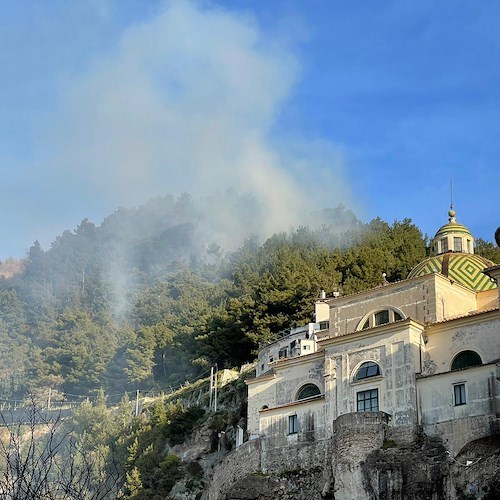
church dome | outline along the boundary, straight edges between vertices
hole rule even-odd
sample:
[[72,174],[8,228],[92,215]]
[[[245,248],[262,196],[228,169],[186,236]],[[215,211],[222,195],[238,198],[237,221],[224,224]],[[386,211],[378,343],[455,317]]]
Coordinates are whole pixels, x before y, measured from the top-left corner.
[[439,228],[432,242],[431,249],[434,255],[421,262],[410,271],[408,278],[413,278],[435,273],[439,273],[473,290],[480,291],[496,288],[496,284],[483,272],[485,268],[496,265],[486,258],[474,254],[474,238],[467,227],[456,222],[456,212],[450,207],[448,223]]
[[496,288],[496,284],[483,272],[485,268],[494,266],[495,264],[486,258],[473,254],[461,253],[451,252],[430,257],[421,262],[410,271],[408,278],[413,278],[434,273],[439,273],[473,290],[480,291],[492,289]]
[[474,253],[474,243],[475,239],[467,227],[456,222],[456,213],[451,206],[449,213],[449,222],[441,227],[437,232],[432,242],[432,250],[435,255],[439,255],[451,251],[472,254]]

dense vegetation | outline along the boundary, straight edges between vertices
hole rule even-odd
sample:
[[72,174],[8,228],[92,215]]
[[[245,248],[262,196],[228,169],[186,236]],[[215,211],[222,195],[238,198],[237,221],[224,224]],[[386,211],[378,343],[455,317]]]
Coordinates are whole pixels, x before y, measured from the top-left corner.
[[[218,241],[230,241],[223,229],[225,218],[206,210],[206,202],[194,201],[185,195],[176,200],[172,197],[158,198],[137,209],[118,210],[97,226],[85,219],[74,231],[66,231],[45,251],[36,241],[23,261],[12,259],[0,264],[0,399],[13,401],[31,396],[36,411],[38,401],[78,401],[71,420],[49,423],[44,434],[33,420],[31,427],[4,428],[0,440],[0,467],[4,472],[4,491],[16,483],[21,497],[28,498],[27,489],[35,487],[48,498],[59,498],[70,493],[75,498],[167,498],[175,484],[200,496],[210,466],[203,468],[198,460],[180,460],[175,448],[196,431],[207,448],[199,452],[204,456],[234,442],[235,425],[245,426],[246,386],[241,378],[220,389],[218,412],[209,411],[207,372],[211,366],[238,367],[252,360],[260,343],[272,340],[282,329],[312,321],[313,301],[321,290],[350,294],[389,281],[404,279],[412,267],[427,256],[427,240],[409,218],[389,224],[377,218],[364,224],[344,207],[320,211],[310,219],[317,222],[272,236],[262,243],[251,234],[237,250],[224,250]],[[136,416],[135,402],[123,393],[152,388],[168,391],[173,387],[195,378],[199,381],[149,405]],[[500,249],[479,239],[477,251],[495,262],[500,262]],[[238,200],[232,197],[232,210],[242,210]],[[112,408],[108,394],[118,396]],[[12,460],[12,442],[17,459]]]
[[[300,227],[287,233],[276,234],[262,244],[251,235],[237,251],[225,251],[206,234],[220,234],[220,227],[208,229],[202,206],[185,195],[176,200],[171,197],[158,198],[137,209],[120,209],[97,226],[85,219],[74,231],[64,231],[46,251],[35,241],[18,273],[0,278],[0,395],[5,399],[51,390],[53,399],[94,394],[102,387],[109,394],[138,388],[167,387],[199,375],[216,363],[221,367],[238,366],[251,360],[259,343],[267,341],[287,327],[312,320],[313,300],[321,290],[350,293],[380,284],[384,272],[388,281],[403,279],[412,267],[426,256],[426,239],[409,218],[389,224],[379,219],[363,224],[345,207],[325,210],[315,216],[321,225]],[[497,247],[480,241],[487,257],[500,262]]]

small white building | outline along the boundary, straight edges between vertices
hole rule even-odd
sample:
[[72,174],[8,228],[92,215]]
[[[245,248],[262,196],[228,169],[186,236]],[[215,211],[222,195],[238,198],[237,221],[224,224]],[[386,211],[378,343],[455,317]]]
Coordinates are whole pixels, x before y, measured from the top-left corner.
[[384,284],[374,289],[347,296],[321,297],[315,303],[315,323],[293,330],[260,350],[256,378],[248,381],[248,431],[251,437],[279,438],[281,443],[324,439],[332,436],[334,421],[344,414],[384,412],[395,431],[411,439],[417,430],[440,437],[451,452],[456,453],[468,442],[500,430],[500,320],[497,282],[500,277],[500,267],[474,253],[474,238],[466,227],[456,222],[454,210],[449,210],[449,223],[438,229],[432,245],[435,254],[416,266],[405,281]]

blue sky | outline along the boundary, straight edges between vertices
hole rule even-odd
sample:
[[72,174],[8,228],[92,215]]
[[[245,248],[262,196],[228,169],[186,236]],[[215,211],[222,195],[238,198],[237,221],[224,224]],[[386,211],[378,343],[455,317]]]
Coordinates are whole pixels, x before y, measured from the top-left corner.
[[459,220],[476,235],[491,241],[499,223],[500,103],[500,37],[497,26],[500,4],[494,1],[392,1],[348,2],[332,0],[146,1],[141,0],[23,1],[0,0],[0,176],[0,259],[10,256],[22,257],[36,238],[45,249],[65,229],[74,229],[85,216],[97,224],[119,206],[137,206],[154,196],[189,191],[198,196],[230,188],[253,193],[272,216],[264,222],[267,232],[291,226],[302,211],[344,203],[366,222],[377,215],[390,222],[409,217],[430,236],[447,220],[450,176],[454,183],[454,200]]

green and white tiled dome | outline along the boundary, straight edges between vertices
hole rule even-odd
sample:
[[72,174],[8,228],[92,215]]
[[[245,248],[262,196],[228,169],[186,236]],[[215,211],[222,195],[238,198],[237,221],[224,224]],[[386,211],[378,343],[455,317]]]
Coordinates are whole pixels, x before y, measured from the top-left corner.
[[432,249],[435,255],[428,258],[413,268],[407,278],[413,278],[434,273],[439,273],[471,289],[478,291],[493,289],[496,285],[487,275],[483,273],[484,269],[496,265],[484,257],[474,255],[474,238],[466,226],[456,223],[456,213],[451,206],[449,213],[449,222],[441,227],[437,232],[432,243]]
[[440,273],[461,284],[471,289],[478,291],[487,290],[496,288],[496,284],[483,272],[484,269],[495,265],[494,263],[485,258],[474,254],[458,253],[450,252],[428,258],[413,268],[407,278],[412,278],[435,273]]

